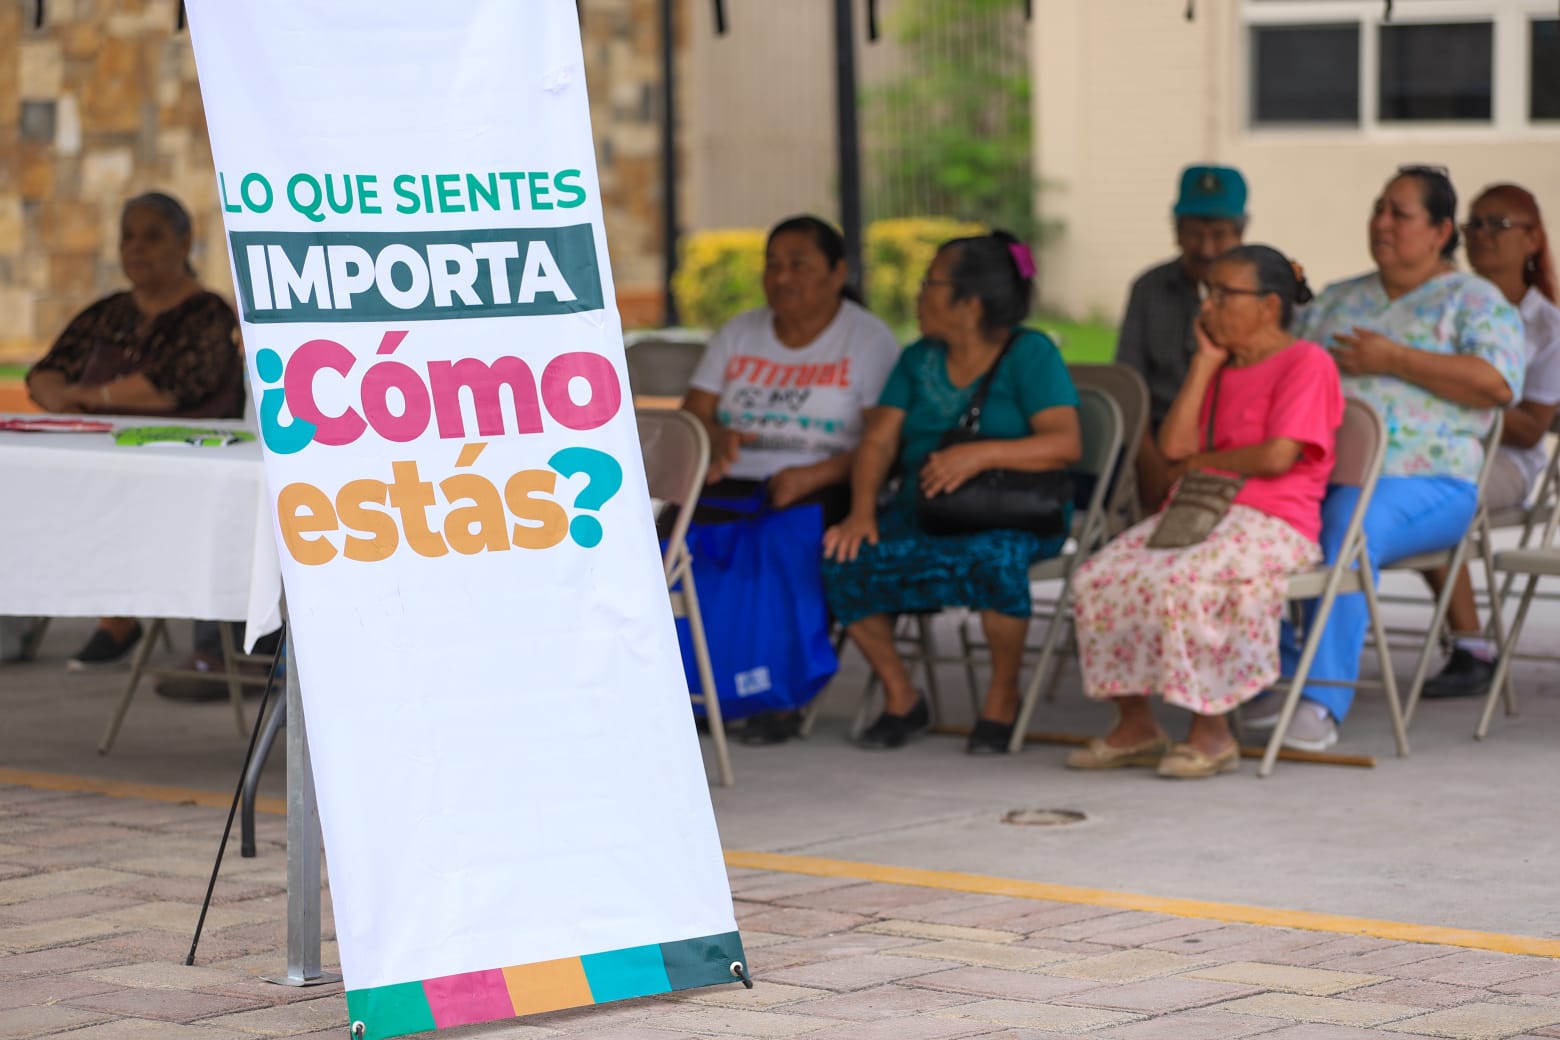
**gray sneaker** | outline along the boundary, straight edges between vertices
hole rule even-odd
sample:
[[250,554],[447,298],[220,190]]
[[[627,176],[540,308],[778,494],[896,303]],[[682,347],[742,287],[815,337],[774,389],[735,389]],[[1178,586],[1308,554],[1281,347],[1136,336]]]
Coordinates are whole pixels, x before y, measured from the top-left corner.
[[1313,701],[1301,700],[1282,741],[1283,746],[1301,751],[1322,752],[1336,744],[1338,739],[1337,725],[1327,709]]

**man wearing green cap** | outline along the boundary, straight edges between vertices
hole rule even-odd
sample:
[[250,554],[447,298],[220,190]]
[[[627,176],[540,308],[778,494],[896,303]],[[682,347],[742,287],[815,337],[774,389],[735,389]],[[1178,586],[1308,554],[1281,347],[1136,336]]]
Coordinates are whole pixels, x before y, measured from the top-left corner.
[[1157,443],[1157,431],[1183,382],[1196,347],[1193,325],[1201,306],[1201,286],[1215,258],[1241,243],[1245,227],[1247,188],[1240,171],[1230,167],[1194,165],[1182,170],[1179,195],[1173,210],[1178,257],[1146,271],[1133,283],[1119,335],[1116,360],[1134,368],[1144,377],[1151,395],[1151,420],[1136,458],[1140,493],[1144,510],[1158,510],[1169,490],[1169,466]]

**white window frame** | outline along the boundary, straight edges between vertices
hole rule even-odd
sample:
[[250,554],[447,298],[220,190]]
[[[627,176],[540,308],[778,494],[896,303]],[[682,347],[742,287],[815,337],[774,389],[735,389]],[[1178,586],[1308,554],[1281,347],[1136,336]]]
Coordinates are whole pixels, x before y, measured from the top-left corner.
[[[1238,131],[1249,138],[1384,140],[1511,137],[1560,139],[1560,120],[1531,121],[1528,117],[1530,26],[1534,19],[1552,20],[1560,14],[1553,0],[1395,0],[1390,25],[1469,23],[1492,24],[1491,120],[1486,121],[1383,121],[1378,118],[1379,34],[1385,7],[1383,0],[1240,0],[1235,52],[1234,98]],[[1254,123],[1253,96],[1255,73],[1251,31],[1254,27],[1357,23],[1360,29],[1359,110],[1357,124]]]

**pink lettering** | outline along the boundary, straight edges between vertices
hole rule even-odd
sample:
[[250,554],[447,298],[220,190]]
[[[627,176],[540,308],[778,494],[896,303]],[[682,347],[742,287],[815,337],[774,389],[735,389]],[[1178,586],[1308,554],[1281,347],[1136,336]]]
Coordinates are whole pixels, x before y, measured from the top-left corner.
[[302,344],[289,358],[284,377],[284,390],[288,406],[294,417],[316,425],[314,441],[326,446],[341,446],[357,440],[368,426],[363,417],[350,407],[338,416],[327,416],[319,409],[313,394],[315,376],[323,369],[329,369],[343,376],[351,372],[356,358],[343,344],[326,339],[315,339]]
[[[598,428],[610,420],[619,410],[621,403],[621,390],[616,371],[606,357],[596,354],[572,351],[555,357],[544,369],[541,381],[541,395],[550,416],[566,428],[580,431]],[[584,379],[590,387],[590,399],[584,404],[576,404],[570,393],[570,381],[576,377]]]
[[473,357],[453,361],[432,361],[428,366],[430,386],[440,437],[458,439],[467,437],[460,394],[463,388],[470,391],[480,437],[503,436],[505,428],[501,389],[507,386],[513,401],[516,433],[530,434],[543,432],[543,426],[534,375],[524,361],[507,355],[489,365]]
[[[363,409],[369,423],[379,435],[390,441],[404,443],[417,439],[427,428],[431,413],[428,390],[414,370],[402,362],[388,361],[375,364],[365,373],[360,391]],[[403,401],[403,412],[398,416],[389,407],[388,392],[393,389],[398,391]]]

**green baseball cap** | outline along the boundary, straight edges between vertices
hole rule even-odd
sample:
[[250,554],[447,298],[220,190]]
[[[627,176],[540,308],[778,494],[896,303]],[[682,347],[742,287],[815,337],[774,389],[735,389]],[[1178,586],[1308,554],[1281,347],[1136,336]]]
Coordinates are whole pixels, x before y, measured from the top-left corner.
[[1175,217],[1194,217],[1237,220],[1246,216],[1247,186],[1241,173],[1233,167],[1194,165],[1185,168],[1181,174],[1179,195],[1173,211]]

